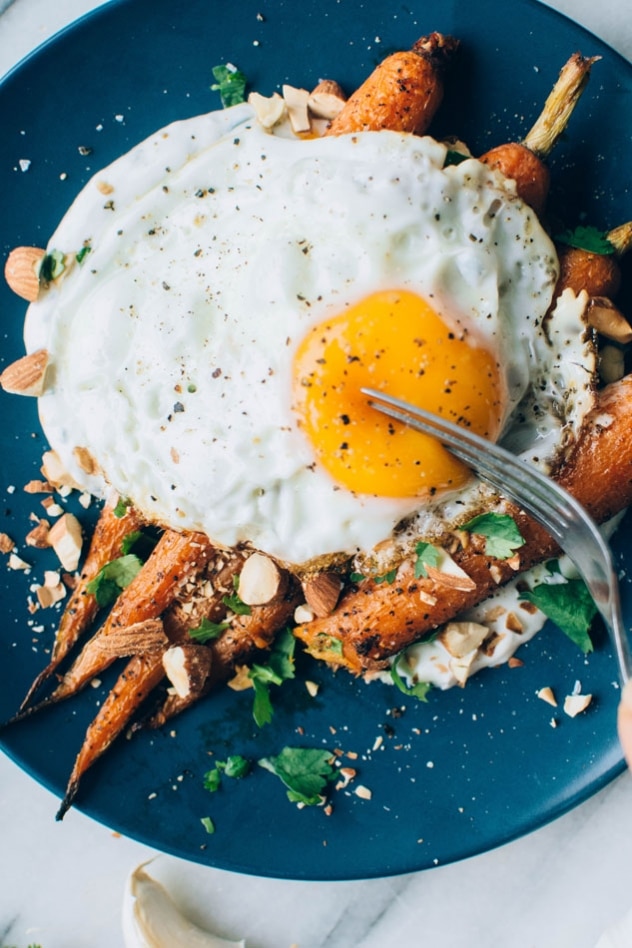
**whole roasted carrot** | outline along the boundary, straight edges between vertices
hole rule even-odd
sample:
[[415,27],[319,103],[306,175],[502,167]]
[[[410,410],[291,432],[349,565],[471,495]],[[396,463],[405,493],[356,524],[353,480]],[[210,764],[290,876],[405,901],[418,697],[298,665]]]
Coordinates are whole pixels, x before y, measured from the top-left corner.
[[108,748],[125,727],[134,713],[164,677],[161,653],[149,652],[132,657],[120,676],[88,729],[81,749],[76,759],[63,800],[56,817],[60,821],[73,802],[78,791],[81,778],[89,768]]
[[[513,516],[525,541],[519,552],[519,560],[496,560],[485,553],[483,544],[473,536],[470,543],[451,555],[466,576],[455,581],[435,571],[425,577],[415,578],[412,560],[400,565],[395,583],[389,584],[365,580],[344,595],[333,614],[296,627],[295,633],[313,656],[356,673],[382,668],[389,658],[465,610],[482,601],[501,583],[559,552],[547,533],[514,505],[505,501],[499,509]],[[598,521],[602,522],[632,504],[632,376],[627,376],[603,390],[568,461],[557,472],[556,479],[582,503]]]
[[538,119],[521,142],[507,143],[494,147],[479,158],[482,162],[501,171],[506,177],[515,181],[518,195],[540,215],[544,209],[550,186],[550,173],[546,163],[546,159],[566,128],[575,107],[588,81],[592,65],[600,57],[584,57],[579,53],[574,53],[563,67]]
[[327,135],[339,135],[362,131],[384,129],[421,134],[426,131],[443,98],[443,73],[459,45],[458,40],[435,32],[418,40],[410,50],[397,52],[387,57],[350,97],[327,131]]
[[180,533],[169,530],[164,533],[141,570],[117,599],[105,623],[87,643],[71,667],[63,676],[55,691],[41,702],[28,708],[13,718],[11,723],[76,694],[94,677],[109,667],[118,655],[108,648],[107,641],[110,634],[160,616],[175,599],[186,582],[202,568],[211,556],[213,548],[205,534],[192,532]]
[[120,555],[122,542],[127,535],[142,526],[144,520],[133,507],[128,506],[122,516],[118,515],[114,501],[105,503],[96,525],[87,555],[76,586],[62,615],[55,638],[50,662],[39,674],[30,687],[19,709],[25,709],[41,685],[55,672],[96,617],[99,607],[95,596],[89,593],[87,587],[105,565]]

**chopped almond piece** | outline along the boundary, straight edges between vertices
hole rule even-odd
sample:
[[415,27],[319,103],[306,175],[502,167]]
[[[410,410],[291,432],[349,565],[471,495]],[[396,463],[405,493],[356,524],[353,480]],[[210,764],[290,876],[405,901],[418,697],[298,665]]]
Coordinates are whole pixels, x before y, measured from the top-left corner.
[[248,102],[253,107],[258,123],[266,130],[271,130],[287,113],[287,106],[285,100],[276,92],[270,97],[265,97],[253,91],[248,97]]
[[12,552],[9,556],[8,563],[8,567],[13,570],[22,570],[27,571],[31,569],[31,564],[30,564],[22,559],[16,554]]
[[0,553],[11,553],[15,547],[15,543],[8,534],[4,533],[0,533]]
[[475,622],[466,621],[464,622],[452,622],[447,624],[437,637],[451,655],[456,658],[460,659],[479,648],[489,633],[488,627]]
[[48,536],[50,544],[55,551],[64,569],[71,572],[77,569],[81,552],[83,539],[80,523],[72,513],[64,513],[51,529]]
[[52,493],[53,489],[52,485],[46,481],[34,479],[28,482],[23,488],[26,493]]
[[540,700],[544,701],[553,707],[557,707],[558,703],[556,699],[553,691],[549,685],[540,689],[535,693]]
[[25,539],[26,544],[35,548],[42,549],[48,548],[50,545],[49,539],[50,525],[46,519],[39,519],[36,527],[28,533]]
[[287,106],[290,123],[295,134],[305,133],[311,131],[311,125],[308,108],[309,92],[303,89],[299,89],[289,85],[283,85],[282,89],[283,97]]
[[571,717],[574,717],[586,710],[592,701],[592,695],[588,694],[584,695],[580,694],[573,694],[565,697],[563,709],[565,713]]
[[73,488],[78,488],[79,486],[66,470],[62,464],[57,452],[51,450],[44,453],[42,460],[42,473],[48,482],[52,484],[55,488],[66,486]]

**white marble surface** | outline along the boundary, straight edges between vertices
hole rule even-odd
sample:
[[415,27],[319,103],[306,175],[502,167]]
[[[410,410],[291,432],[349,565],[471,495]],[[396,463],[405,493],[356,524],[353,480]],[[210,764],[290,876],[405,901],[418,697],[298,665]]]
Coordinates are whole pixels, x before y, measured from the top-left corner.
[[[153,866],[178,901],[193,916],[232,937],[246,937],[249,948],[284,948],[296,944],[303,948],[382,948],[432,945],[442,948],[571,948],[632,947],[632,887],[630,883],[630,840],[632,836],[632,779],[628,773],[576,810],[525,838],[465,862],[406,877],[357,883],[293,883],[245,877],[185,863],[160,855]],[[0,946],[22,948],[35,943],[46,948],[115,948],[122,943],[120,916],[125,881],[131,869],[155,853],[71,811],[61,825],[53,820],[57,800],[0,754]],[[92,0],[0,0],[0,75],[62,26],[99,4]],[[551,5],[570,15],[632,60],[632,25],[627,0],[556,0]]]

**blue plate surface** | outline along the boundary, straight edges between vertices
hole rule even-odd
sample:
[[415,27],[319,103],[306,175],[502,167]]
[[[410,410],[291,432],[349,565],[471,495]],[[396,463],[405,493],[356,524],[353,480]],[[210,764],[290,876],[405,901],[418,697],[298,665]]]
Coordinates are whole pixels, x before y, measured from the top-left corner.
[[[405,873],[477,854],[537,828],[587,798],[621,771],[623,764],[615,732],[616,668],[604,633],[596,632],[596,651],[587,659],[551,625],[520,651],[523,667],[482,672],[463,689],[432,693],[426,705],[381,684],[368,685],[298,658],[299,678],[276,692],[273,723],[259,732],[251,717],[251,694],[225,690],[199,704],[162,731],[137,733],[132,740],[120,740],[84,779],[77,806],[90,816],[153,847],[198,862],[254,874],[301,879],[339,880]],[[603,57],[563,140],[553,155],[553,209],[569,226],[584,221],[606,228],[632,218],[629,165],[632,130],[632,67],[601,42],[544,6],[524,0],[502,5],[493,0],[411,0],[406,5],[338,0],[242,0],[238,3],[189,0],[185,13],[169,0],[125,0],[109,4],[70,27],[15,69],[0,86],[0,185],[3,195],[1,241],[3,253],[20,244],[44,245],[69,203],[92,173],[167,122],[219,107],[217,95],[210,91],[213,65],[230,60],[247,74],[250,86],[268,95],[285,81],[310,88],[322,76],[333,76],[350,90],[391,50],[409,47],[420,35],[437,30],[460,37],[462,49],[433,132],[458,134],[478,153],[502,141],[520,139],[538,113],[564,61],[574,50]],[[0,456],[1,528],[21,543],[20,552],[35,565],[31,577],[3,569],[0,578],[0,720],[8,719],[46,659],[56,617],[43,610],[31,617],[26,604],[29,584],[42,574],[44,558],[21,544],[40,499],[22,491],[23,484],[38,474],[43,442],[32,401],[3,395]],[[211,750],[220,759],[237,752],[252,758],[278,753],[285,744],[326,747],[356,754],[357,780],[373,791],[371,801],[343,791],[334,792],[334,812],[291,806],[280,783],[261,769],[211,795],[202,788]],[[60,797],[86,727],[113,679],[105,675],[102,686],[0,734],[3,750]],[[3,366],[21,355],[24,304],[0,284]],[[570,693],[577,679],[595,698],[589,711],[573,721],[539,700],[534,692],[549,684],[559,696]],[[625,521],[614,543],[623,565],[630,566]],[[316,699],[309,699],[302,680],[307,676],[321,685]],[[217,832],[207,836],[199,820],[210,814]],[[632,621],[627,583],[623,590],[628,621]],[[28,171],[20,170],[20,158],[31,161]]]

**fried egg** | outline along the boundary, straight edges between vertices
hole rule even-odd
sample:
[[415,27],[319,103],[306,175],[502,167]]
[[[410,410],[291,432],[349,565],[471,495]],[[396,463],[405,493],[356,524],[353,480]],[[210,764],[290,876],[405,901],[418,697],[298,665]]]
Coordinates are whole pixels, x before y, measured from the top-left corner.
[[473,159],[445,167],[446,147],[432,139],[385,131],[305,140],[264,132],[246,104],[169,125],[97,174],[80,193],[49,242],[49,250],[91,250],[29,308],[26,325],[27,352],[46,347],[52,367],[51,382],[38,404],[46,437],[78,484],[98,495],[113,487],[154,521],[173,528],[203,530],[219,545],[247,542],[289,563],[373,549],[404,519],[427,531],[427,511],[467,493],[468,473],[430,438],[391,424],[368,406],[358,389],[365,384],[414,401],[491,438],[513,439],[518,449],[548,466],[581,423],[590,385],[590,352],[586,350],[582,299],[565,293],[552,316],[547,317],[557,276],[556,251],[533,212],[517,198],[513,184]]

